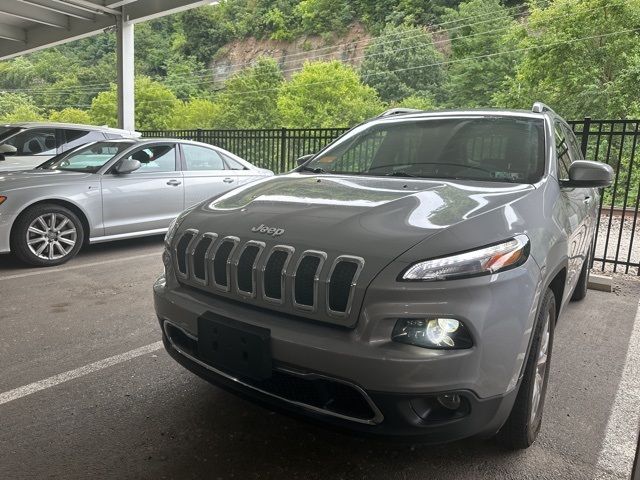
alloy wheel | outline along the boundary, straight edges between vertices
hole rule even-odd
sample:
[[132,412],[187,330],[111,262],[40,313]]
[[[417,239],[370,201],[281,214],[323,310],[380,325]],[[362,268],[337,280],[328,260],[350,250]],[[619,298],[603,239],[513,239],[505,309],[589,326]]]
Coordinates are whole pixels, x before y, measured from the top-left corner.
[[58,260],[68,255],[75,248],[77,241],[77,230],[74,224],[66,215],[59,213],[45,213],[32,221],[27,230],[26,237],[27,245],[29,249],[36,257],[47,260]]

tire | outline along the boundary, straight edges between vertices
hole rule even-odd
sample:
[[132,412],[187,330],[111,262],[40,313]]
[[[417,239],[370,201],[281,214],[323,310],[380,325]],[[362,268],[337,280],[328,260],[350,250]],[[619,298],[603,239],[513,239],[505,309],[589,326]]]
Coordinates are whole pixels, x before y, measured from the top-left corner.
[[[541,303],[536,322],[533,340],[523,376],[513,408],[506,422],[497,434],[496,439],[500,444],[509,449],[516,450],[528,448],[536,439],[541,426],[544,403],[548,381],[556,317],[555,296],[551,290],[547,289]],[[541,352],[546,350],[544,368],[542,372],[539,366],[539,361],[542,357]],[[539,377],[538,382],[535,377]]]
[[589,250],[586,258],[584,262],[581,270],[580,275],[573,293],[570,301],[579,301],[585,298],[587,294],[590,271],[590,267],[594,250],[592,245]]
[[83,245],[84,239],[84,231],[83,224],[75,213],[65,207],[55,204],[42,204],[31,207],[21,214],[14,226],[11,237],[11,250],[22,262],[35,266],[44,267],[60,265],[75,257]]

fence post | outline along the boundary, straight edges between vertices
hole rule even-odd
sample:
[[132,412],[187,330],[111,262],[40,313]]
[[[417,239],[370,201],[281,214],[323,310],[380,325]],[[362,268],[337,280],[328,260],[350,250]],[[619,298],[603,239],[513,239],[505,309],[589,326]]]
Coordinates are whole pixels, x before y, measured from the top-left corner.
[[200,128],[199,127],[196,131],[196,141],[201,142],[203,141],[203,130]]
[[581,147],[583,158],[586,158],[590,131],[591,117],[585,117],[584,122],[581,140]]
[[287,171],[286,144],[286,139],[287,129],[284,127],[282,127],[280,132],[281,136],[280,147],[280,171],[275,173],[281,173]]

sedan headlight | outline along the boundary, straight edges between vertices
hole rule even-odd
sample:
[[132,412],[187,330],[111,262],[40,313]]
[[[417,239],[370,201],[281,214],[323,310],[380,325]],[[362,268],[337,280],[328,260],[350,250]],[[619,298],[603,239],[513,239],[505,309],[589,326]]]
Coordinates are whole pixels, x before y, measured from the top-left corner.
[[529,238],[525,235],[517,235],[510,240],[478,249],[444,257],[421,261],[410,266],[400,275],[399,280],[408,281],[434,281],[476,276],[500,272],[523,264],[527,259],[529,252]]

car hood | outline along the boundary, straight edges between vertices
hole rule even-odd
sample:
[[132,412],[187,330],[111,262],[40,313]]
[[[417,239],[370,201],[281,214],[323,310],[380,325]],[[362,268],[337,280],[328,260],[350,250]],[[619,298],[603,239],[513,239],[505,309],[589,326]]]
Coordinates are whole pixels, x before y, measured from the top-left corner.
[[196,208],[185,219],[181,229],[190,228],[239,237],[243,240],[253,240],[290,245],[296,248],[316,249],[331,253],[356,255],[386,263],[421,241],[455,224],[480,215],[515,201],[534,190],[534,186],[488,182],[478,182],[351,176],[313,175],[293,173],[263,180],[241,187]]
[[94,174],[80,172],[76,172],[53,170],[37,170],[29,170],[5,172],[0,172],[0,192],[7,192],[7,191],[21,188],[52,185],[58,185],[62,183],[81,181],[91,178]]

